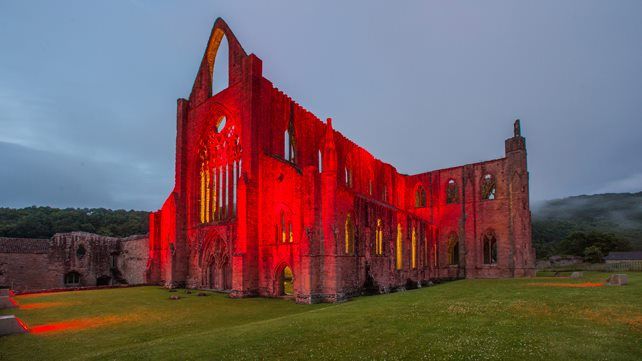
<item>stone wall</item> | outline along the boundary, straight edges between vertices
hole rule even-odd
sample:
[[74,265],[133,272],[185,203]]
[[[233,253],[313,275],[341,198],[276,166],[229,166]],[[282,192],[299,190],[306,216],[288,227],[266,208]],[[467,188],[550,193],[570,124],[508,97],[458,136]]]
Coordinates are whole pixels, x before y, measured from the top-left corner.
[[147,262],[148,236],[134,236],[126,238],[107,237],[83,232],[57,233],[50,239],[0,238],[0,285],[8,286],[18,292],[34,291],[52,289],[124,284],[144,284],[144,273]]
[[145,284],[145,273],[148,259],[149,247],[149,238],[146,236],[134,236],[122,239],[121,241],[122,249],[122,254],[118,261],[118,267],[121,271],[129,284]]
[[6,286],[15,290],[34,289],[46,289],[56,281],[51,275],[51,271],[63,272],[61,269],[56,270],[56,265],[50,265],[48,261],[48,256],[50,248],[50,243],[48,239],[32,239],[6,238],[0,237],[0,286]]

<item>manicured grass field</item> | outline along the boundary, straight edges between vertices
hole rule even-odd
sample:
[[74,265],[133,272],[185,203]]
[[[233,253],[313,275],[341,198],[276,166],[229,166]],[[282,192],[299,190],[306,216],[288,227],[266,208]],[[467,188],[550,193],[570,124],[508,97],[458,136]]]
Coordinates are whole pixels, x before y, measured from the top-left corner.
[[[464,280],[416,290],[385,295],[358,298],[341,304],[299,305],[287,300],[273,299],[230,299],[221,294],[199,297],[179,291],[175,293],[156,287],[148,287],[72,292],[16,297],[22,308],[14,312],[32,328],[35,333],[0,338],[0,360],[110,360],[283,359],[322,359],[341,360],[366,359],[543,360],[642,360],[642,274],[629,272],[630,285],[622,287],[597,286],[608,274],[592,273],[580,280],[546,277],[512,280]],[[174,302],[167,298],[171,295],[179,295],[183,298]]]

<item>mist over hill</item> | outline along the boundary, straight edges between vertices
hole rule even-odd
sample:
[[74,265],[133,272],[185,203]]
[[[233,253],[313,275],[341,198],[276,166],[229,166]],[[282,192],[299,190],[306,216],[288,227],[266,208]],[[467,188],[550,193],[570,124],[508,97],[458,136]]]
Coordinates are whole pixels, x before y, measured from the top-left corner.
[[533,226],[533,244],[536,249],[538,258],[544,258],[556,253],[556,246],[564,239],[575,232],[596,232],[613,234],[616,238],[630,242],[633,249],[642,251],[642,192],[636,193],[613,193],[575,196],[566,198],[547,201],[532,206]]

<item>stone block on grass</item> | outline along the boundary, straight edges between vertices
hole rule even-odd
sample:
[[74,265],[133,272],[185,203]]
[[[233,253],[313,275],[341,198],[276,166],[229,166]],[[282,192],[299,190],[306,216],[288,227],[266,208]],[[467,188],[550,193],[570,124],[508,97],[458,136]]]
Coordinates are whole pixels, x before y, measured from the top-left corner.
[[0,309],[4,309],[13,308],[17,307],[17,306],[13,300],[8,296],[0,296]]
[[571,273],[570,278],[577,279],[582,278],[583,276],[583,272],[580,272],[576,271]]
[[0,336],[15,334],[24,333],[28,332],[26,328],[22,322],[17,318],[13,315],[2,315],[0,318]]
[[626,274],[613,274],[607,278],[607,285],[614,286],[620,286],[628,284],[628,278]]

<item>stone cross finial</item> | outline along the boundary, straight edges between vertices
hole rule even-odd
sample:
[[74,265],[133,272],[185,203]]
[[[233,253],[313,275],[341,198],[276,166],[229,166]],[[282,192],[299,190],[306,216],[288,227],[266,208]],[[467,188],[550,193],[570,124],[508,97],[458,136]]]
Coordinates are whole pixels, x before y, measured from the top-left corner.
[[514,137],[520,137],[521,135],[521,129],[520,120],[518,119],[516,119],[514,123]]

